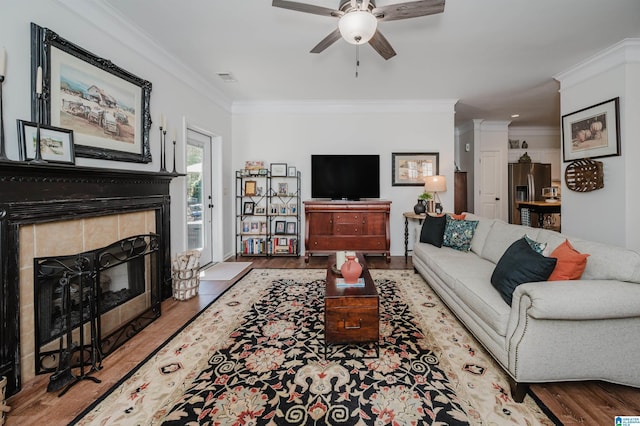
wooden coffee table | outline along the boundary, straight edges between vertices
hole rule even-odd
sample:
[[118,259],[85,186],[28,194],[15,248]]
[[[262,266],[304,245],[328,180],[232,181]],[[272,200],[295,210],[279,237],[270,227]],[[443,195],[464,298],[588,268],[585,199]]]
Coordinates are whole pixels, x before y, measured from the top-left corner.
[[341,277],[332,268],[335,263],[336,258],[335,254],[330,255],[328,263],[325,294],[324,300],[325,304],[325,347],[332,344],[369,343],[375,343],[377,357],[379,346],[379,298],[375,284],[368,270],[363,253],[356,253],[363,270],[361,276],[364,280],[364,287],[337,287],[336,279]]

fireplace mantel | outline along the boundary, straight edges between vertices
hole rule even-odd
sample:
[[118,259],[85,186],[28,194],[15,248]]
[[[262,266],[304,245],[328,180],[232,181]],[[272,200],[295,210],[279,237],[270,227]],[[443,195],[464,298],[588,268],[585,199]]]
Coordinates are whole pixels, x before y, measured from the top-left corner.
[[10,396],[20,390],[19,300],[19,227],[23,225],[84,218],[137,211],[154,210],[156,218],[156,231],[162,241],[159,256],[162,264],[161,273],[162,299],[171,297],[170,258],[170,181],[179,174],[74,166],[49,163],[41,164],[13,161],[0,162],[0,376],[8,376],[7,391]]

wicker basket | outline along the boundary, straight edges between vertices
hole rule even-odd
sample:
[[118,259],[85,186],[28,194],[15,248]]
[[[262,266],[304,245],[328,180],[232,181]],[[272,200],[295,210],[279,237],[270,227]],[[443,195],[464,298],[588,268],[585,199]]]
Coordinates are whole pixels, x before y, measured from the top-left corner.
[[6,403],[5,396],[6,392],[7,378],[3,375],[0,380],[0,425],[4,425],[6,413],[10,411],[10,407]]
[[190,250],[176,255],[172,261],[172,279],[173,297],[177,300],[184,301],[198,295],[200,280],[199,272],[200,262],[200,251],[194,250]]
[[599,161],[595,161],[590,159],[579,159],[581,160],[576,160],[569,164],[565,170],[565,180],[567,187],[571,190],[579,192],[587,192],[603,188],[604,184],[603,163]]

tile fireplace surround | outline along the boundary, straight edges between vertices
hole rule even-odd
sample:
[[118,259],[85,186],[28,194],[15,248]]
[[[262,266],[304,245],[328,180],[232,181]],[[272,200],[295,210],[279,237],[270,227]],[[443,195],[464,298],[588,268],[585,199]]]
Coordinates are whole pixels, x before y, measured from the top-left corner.
[[150,233],[158,234],[161,243],[159,255],[162,265],[160,275],[161,293],[152,304],[159,314],[160,301],[171,295],[170,264],[170,208],[169,185],[174,174],[53,165],[32,165],[20,162],[0,162],[0,376],[7,376],[7,397],[20,390],[22,381],[31,379],[35,373],[34,360],[33,257],[65,255],[95,249],[129,236]]

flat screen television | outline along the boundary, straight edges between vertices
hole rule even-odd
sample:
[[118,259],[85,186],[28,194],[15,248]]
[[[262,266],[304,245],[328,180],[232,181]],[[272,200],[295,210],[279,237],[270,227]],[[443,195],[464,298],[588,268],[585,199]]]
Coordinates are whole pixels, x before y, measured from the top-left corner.
[[379,155],[368,155],[311,155],[311,198],[329,198],[333,200],[359,200],[365,198],[380,198],[380,165]]

